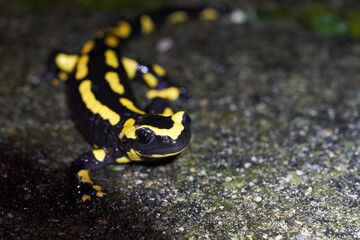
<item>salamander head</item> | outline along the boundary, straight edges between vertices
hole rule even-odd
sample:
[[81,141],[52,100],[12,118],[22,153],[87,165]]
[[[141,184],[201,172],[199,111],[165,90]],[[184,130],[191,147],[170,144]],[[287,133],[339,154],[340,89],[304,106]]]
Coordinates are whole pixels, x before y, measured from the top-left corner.
[[122,131],[120,134],[120,138],[123,143],[126,143],[129,148],[127,153],[130,160],[138,161],[139,160],[148,160],[172,156],[180,153],[188,146],[191,136],[190,127],[191,119],[185,112],[181,111],[169,116],[154,114],[142,116],[137,119],[128,119],[125,123]]

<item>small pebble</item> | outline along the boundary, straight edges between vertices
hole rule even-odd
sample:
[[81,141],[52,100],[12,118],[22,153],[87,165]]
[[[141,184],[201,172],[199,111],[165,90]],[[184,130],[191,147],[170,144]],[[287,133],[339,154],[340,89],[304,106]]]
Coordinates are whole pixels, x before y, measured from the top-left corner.
[[158,43],[156,47],[158,52],[162,53],[165,52],[166,52],[172,48],[174,44],[174,41],[170,38],[165,38],[161,39]]
[[244,164],[244,166],[245,168],[249,168],[251,165],[252,164],[248,162]]
[[254,199],[257,203],[258,202],[262,201],[262,198],[259,196],[258,196]]
[[307,236],[302,234],[298,234],[298,236],[297,234],[295,238],[298,240],[308,239],[307,238]]
[[241,24],[246,22],[246,15],[243,11],[239,9],[235,9],[234,12],[233,10],[230,16],[230,21],[234,24]]

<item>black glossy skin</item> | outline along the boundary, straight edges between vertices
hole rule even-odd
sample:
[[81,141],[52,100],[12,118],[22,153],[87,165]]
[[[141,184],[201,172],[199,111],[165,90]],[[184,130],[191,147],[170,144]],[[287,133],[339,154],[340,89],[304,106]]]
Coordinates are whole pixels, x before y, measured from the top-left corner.
[[[129,38],[142,34],[142,23],[140,18],[129,23],[131,27],[131,35],[125,39],[118,39],[120,44],[114,47],[106,43],[105,39],[112,34],[111,31],[105,30],[103,35],[96,38],[93,47],[85,53],[89,57],[86,65],[87,73],[79,80],[75,74],[84,67],[77,63],[71,72],[65,71],[63,67],[58,64],[54,63],[58,54],[53,54],[49,63],[49,68],[45,79],[60,73],[65,73],[69,76],[66,82],[67,88],[68,103],[72,117],[83,136],[95,149],[103,149],[90,151],[81,155],[71,165],[71,171],[74,177],[74,184],[77,196],[81,198],[84,202],[90,200],[92,195],[102,198],[105,194],[101,191],[101,187],[93,184],[88,174],[89,171],[97,170],[109,164],[122,163],[134,161],[151,160],[158,158],[172,156],[178,154],[188,146],[191,136],[190,125],[191,121],[189,116],[182,111],[172,115],[162,115],[169,107],[167,100],[160,97],[153,98],[145,113],[140,113],[122,104],[118,99],[127,98],[137,108],[136,102],[127,72],[129,67],[121,63],[120,48]],[[79,91],[80,83],[90,79],[92,93],[99,102],[120,116],[120,121],[112,125],[109,120],[96,113],[84,103],[84,98]],[[135,79],[142,79],[146,69],[156,77],[156,85],[151,87],[158,90],[174,87],[179,90],[179,98],[188,99],[187,90],[170,82],[166,74],[159,75],[153,67],[137,61]],[[121,94],[112,90],[109,83],[105,79],[106,72],[116,72],[125,91]],[[175,11],[164,11],[149,15],[155,25],[165,22],[166,18]],[[119,64],[115,67],[108,64],[104,53],[111,48],[116,54],[116,58]],[[198,16],[202,9],[182,9],[190,19]],[[79,57],[85,54],[82,52]]]
[[[140,114],[130,111],[119,103],[119,97],[125,97],[133,101],[135,101],[134,95],[123,67],[120,63],[119,69],[114,69],[107,65],[106,66],[104,53],[107,48],[102,39],[98,39],[93,50],[89,54],[89,60],[88,67],[89,71],[86,79],[91,79],[92,83],[92,91],[102,103],[107,106],[120,115],[121,119],[119,123],[115,126],[112,126],[109,121],[105,120],[98,114],[94,114],[87,108],[82,100],[78,89],[80,81],[75,80],[74,75],[70,76],[70,78],[67,82],[67,95],[71,114],[78,128],[85,138],[92,145],[96,145],[100,148],[108,148],[110,147],[115,150],[120,148],[121,143],[118,137],[125,121],[129,118],[138,118]],[[104,78],[106,71],[116,71],[122,81],[121,82],[125,89],[124,94],[121,95],[111,90]]]
[[[92,170],[97,170],[109,164],[116,163],[116,158],[126,157],[131,161],[150,160],[154,160],[153,155],[162,155],[175,154],[183,150],[189,143],[191,136],[190,129],[190,125],[184,125],[183,133],[175,140],[172,140],[167,136],[154,135],[154,140],[150,143],[142,143],[135,139],[120,139],[119,136],[123,128],[124,123],[130,118],[134,119],[136,128],[142,125],[150,125],[157,128],[167,128],[172,126],[173,122],[169,116],[159,116],[169,104],[164,99],[156,98],[147,110],[150,114],[144,115],[131,111],[119,102],[119,98],[126,98],[132,101],[136,107],[135,98],[123,65],[119,63],[119,67],[115,69],[105,64],[104,53],[109,47],[104,44],[103,39],[98,39],[92,51],[89,53],[88,72],[86,79],[90,79],[92,84],[91,89],[98,100],[115,112],[120,115],[120,122],[114,126],[110,124],[108,120],[103,119],[99,114],[95,114],[85,106],[78,89],[81,81],[76,80],[72,74],[67,82],[67,93],[71,114],[78,128],[87,141],[93,146],[106,150],[106,156],[103,162],[96,160],[91,152],[83,154],[76,160],[72,163],[72,172],[76,175],[81,169]],[[124,94],[119,94],[111,90],[108,83],[104,79],[105,73],[109,71],[115,71],[119,76],[121,83],[124,87]],[[175,86],[165,78],[157,76],[158,84],[166,87]],[[128,153],[129,149],[133,149],[144,155],[139,159],[133,159]],[[92,195],[97,193],[88,192],[87,187],[81,187],[78,195]],[[142,73],[138,71],[135,78],[141,78]],[[75,185],[80,186],[85,185],[81,180]],[[147,68],[156,76],[151,67]]]
[[[113,152],[122,151],[126,152],[118,154],[125,155],[129,147],[126,141],[120,141],[119,136],[125,122],[130,118],[136,119],[136,125],[150,125],[160,128],[167,128],[173,124],[169,117],[159,115],[169,104],[163,99],[156,99],[157,104],[152,104],[152,108],[148,108],[152,116],[145,116],[129,110],[120,103],[119,99],[124,97],[132,101],[136,107],[136,101],[128,78],[122,64],[116,69],[106,65],[105,61],[104,52],[109,48],[104,43],[102,38],[96,41],[94,49],[89,53],[88,74],[86,79],[91,79],[92,85],[92,91],[99,101],[120,115],[121,119],[117,125],[113,126],[108,121],[103,119],[100,115],[92,113],[86,106],[82,99],[78,90],[81,81],[76,80],[72,74],[67,82],[67,90],[70,112],[78,128],[85,138],[89,141],[91,145],[95,145],[99,148],[110,148]],[[104,79],[105,73],[111,71],[116,71],[125,89],[124,94],[119,94],[111,90],[108,83]],[[182,149],[188,145],[191,136],[189,126],[184,130],[188,133],[183,135],[179,139],[173,142],[171,147],[166,144],[166,149]],[[173,85],[166,79],[158,77],[159,85],[168,87]],[[162,149],[161,143],[164,141],[157,141],[159,146],[152,145],[153,148]],[[142,73],[138,71],[136,78],[141,78]],[[156,136],[159,138],[167,138],[167,136]],[[156,74],[148,67],[152,73]],[[151,122],[149,119],[155,119]]]

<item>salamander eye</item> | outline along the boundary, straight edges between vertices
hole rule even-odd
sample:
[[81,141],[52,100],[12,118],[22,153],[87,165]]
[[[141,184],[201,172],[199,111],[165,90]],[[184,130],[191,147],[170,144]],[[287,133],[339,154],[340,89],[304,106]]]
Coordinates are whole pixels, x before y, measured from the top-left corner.
[[148,144],[152,142],[155,138],[155,135],[153,131],[147,128],[139,128],[135,133],[137,137],[137,141],[143,144]]
[[182,124],[185,126],[190,126],[191,124],[191,119],[188,114],[184,113],[183,116],[182,120]]

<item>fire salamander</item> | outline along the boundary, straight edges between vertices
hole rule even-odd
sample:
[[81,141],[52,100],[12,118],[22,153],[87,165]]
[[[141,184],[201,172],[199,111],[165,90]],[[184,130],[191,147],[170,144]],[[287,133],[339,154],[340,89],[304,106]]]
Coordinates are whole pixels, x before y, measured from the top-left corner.
[[[78,128],[87,141],[93,146],[94,150],[81,154],[71,165],[71,172],[74,177],[76,192],[76,196],[84,202],[90,201],[92,197],[104,198],[105,194],[100,186],[94,184],[90,177],[89,172],[98,170],[109,164],[119,164],[157,159],[176,155],[183,151],[188,145],[191,137],[190,126],[191,121],[189,116],[183,111],[174,112],[168,105],[167,100],[187,99],[188,95],[186,89],[171,83],[164,68],[157,64],[148,65],[140,61],[121,56],[119,49],[130,38],[139,35],[149,35],[159,24],[167,22],[171,24],[183,22],[189,19],[198,17],[202,20],[212,20],[217,18],[220,14],[216,9],[209,8],[200,10],[179,10],[146,14],[131,22],[125,21],[118,22],[116,26],[105,29],[98,32],[95,39],[85,43],[79,54],[75,55],[58,52],[51,54],[46,73],[44,78],[48,80],[56,78],[66,81],[68,100],[71,114]],[[142,79],[149,88],[146,97],[152,100],[145,112],[137,106],[130,84],[134,79]]]

